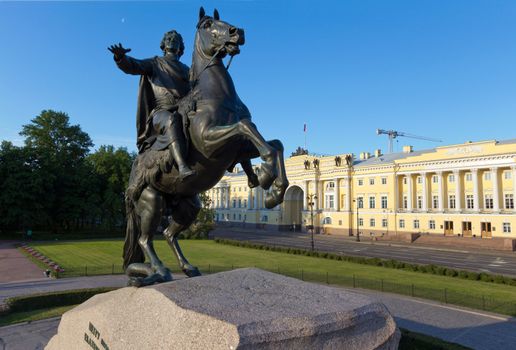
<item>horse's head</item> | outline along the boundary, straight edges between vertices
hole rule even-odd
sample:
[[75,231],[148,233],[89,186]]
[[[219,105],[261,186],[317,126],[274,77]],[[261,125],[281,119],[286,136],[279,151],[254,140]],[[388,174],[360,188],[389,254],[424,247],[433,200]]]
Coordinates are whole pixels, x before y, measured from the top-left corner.
[[215,8],[213,17],[206,15],[204,10],[201,6],[199,14],[199,20],[197,26],[197,35],[196,41],[197,49],[201,51],[204,56],[211,57],[217,54],[217,57],[221,58],[227,55],[234,56],[240,52],[239,46],[244,44],[245,41],[243,29],[237,28],[226,22],[220,20],[218,11]]

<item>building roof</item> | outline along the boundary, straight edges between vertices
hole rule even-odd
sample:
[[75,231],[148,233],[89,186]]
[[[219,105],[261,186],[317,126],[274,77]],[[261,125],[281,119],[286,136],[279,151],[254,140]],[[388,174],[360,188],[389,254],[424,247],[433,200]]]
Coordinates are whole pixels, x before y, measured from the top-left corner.
[[354,166],[359,166],[357,167],[365,166],[382,165],[392,163],[397,160],[420,155],[424,153],[436,152],[436,149],[428,149],[426,150],[415,151],[409,152],[402,152],[386,154],[379,157],[374,157],[374,156],[370,158],[365,160],[357,159],[354,162]]

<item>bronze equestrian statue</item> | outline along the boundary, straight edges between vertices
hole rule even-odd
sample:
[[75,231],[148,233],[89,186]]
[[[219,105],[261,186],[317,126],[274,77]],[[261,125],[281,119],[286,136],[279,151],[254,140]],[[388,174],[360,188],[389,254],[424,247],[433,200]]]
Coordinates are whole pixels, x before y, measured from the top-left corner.
[[[142,75],[137,122],[139,154],[133,164],[126,195],[127,227],[124,249],[124,268],[129,276],[131,285],[140,286],[173,280],[170,270],[163,265],[153,246],[153,238],[164,215],[171,217],[167,227],[163,232],[178,261],[180,268],[188,277],[200,276],[199,270],[184,257],[177,240],[178,234],[189,227],[195,220],[201,205],[197,194],[212,188],[221,179],[227,170],[240,163],[247,174],[250,187],[260,186],[267,191],[265,202],[266,208],[272,208],[282,203],[285,192],[289,184],[285,173],[282,143],[278,140],[266,141],[252,122],[250,112],[238,96],[230,75],[223,62],[224,57],[237,55],[244,42],[244,30],[220,20],[217,10],[209,17],[201,6],[196,31],[192,64],[189,73],[188,89],[183,89],[185,67],[178,62],[182,49],[180,44],[171,40],[169,47],[164,43],[164,57],[138,61],[125,55],[129,50],[118,44],[110,47],[120,68],[129,73]],[[250,160],[259,156],[263,162],[255,175]],[[177,152],[170,147],[175,141],[181,146]],[[163,102],[161,91],[170,103]],[[127,65],[122,61],[133,62]],[[144,263],[146,257],[150,263]]]

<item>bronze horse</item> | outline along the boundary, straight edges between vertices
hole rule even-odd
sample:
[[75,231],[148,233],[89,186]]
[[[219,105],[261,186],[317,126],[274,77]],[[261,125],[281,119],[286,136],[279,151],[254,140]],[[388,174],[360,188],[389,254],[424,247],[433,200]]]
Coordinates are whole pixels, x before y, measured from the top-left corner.
[[[268,209],[282,203],[285,192],[289,184],[285,173],[282,143],[278,140],[266,141],[251,121],[250,113],[237,94],[233,81],[223,62],[223,58],[228,55],[233,56],[239,53],[240,46],[244,44],[244,31],[220,20],[217,9],[212,17],[207,15],[201,7],[196,31],[191,76],[191,92],[180,102],[180,110],[189,125],[187,132],[190,142],[187,163],[197,174],[181,182],[176,168],[169,172],[158,172],[159,156],[151,152],[142,153],[134,162],[129,184],[136,181],[135,172],[145,169],[153,176],[147,176],[145,186],[138,198],[126,198],[128,212],[126,238],[124,248],[124,265],[132,285],[139,286],[173,280],[170,270],[163,265],[153,246],[153,236],[157,231],[164,214],[170,215],[171,219],[163,233],[174,253],[183,272],[190,277],[201,275],[199,270],[190,264],[181,251],[177,238],[179,233],[186,229],[194,222],[201,207],[198,194],[211,188],[237,163],[241,163],[248,176],[250,187],[258,185],[267,191],[265,204]],[[250,160],[259,157],[264,161],[255,175]],[[145,256],[151,264],[144,264]]]

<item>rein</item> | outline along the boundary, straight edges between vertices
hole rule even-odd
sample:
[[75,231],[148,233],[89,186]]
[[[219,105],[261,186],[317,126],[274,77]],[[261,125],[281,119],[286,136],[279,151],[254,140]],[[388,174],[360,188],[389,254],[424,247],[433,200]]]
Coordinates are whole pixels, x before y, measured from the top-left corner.
[[[225,45],[222,45],[221,47],[217,49],[217,50],[207,63],[199,73],[193,82],[191,88],[192,89],[195,87],[198,82],[201,75],[210,65],[218,54],[225,48]],[[225,68],[227,69],[228,71],[234,56],[230,56],[230,60]],[[200,46],[199,45],[198,41],[196,44],[196,48],[199,52],[201,54],[206,58],[207,58],[203,53],[198,46]]]

